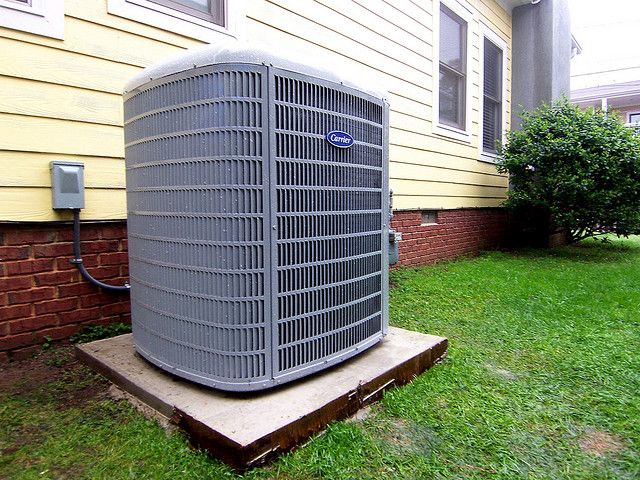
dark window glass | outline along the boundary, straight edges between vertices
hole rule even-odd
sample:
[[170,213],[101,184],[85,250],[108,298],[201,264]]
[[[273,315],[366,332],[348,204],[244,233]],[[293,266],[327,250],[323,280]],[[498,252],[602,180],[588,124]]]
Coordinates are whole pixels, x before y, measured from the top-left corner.
[[464,130],[466,125],[466,91],[465,87],[467,71],[466,58],[467,23],[445,6],[441,5],[440,15],[439,80],[439,121],[444,124],[459,128]]
[[497,143],[501,139],[502,129],[502,82],[503,74],[502,70],[503,56],[503,51],[485,37],[484,42],[483,105],[483,119],[482,140],[483,150],[490,153],[496,153]]

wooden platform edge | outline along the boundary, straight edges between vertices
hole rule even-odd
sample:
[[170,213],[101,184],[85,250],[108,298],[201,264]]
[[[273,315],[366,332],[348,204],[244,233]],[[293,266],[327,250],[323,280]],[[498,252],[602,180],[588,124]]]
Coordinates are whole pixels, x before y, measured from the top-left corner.
[[193,446],[207,451],[240,472],[270,462],[280,455],[291,451],[308,439],[325,428],[329,423],[350,417],[360,409],[380,399],[387,390],[407,384],[447,356],[448,340],[443,338],[430,348],[366,383],[360,384],[357,389],[352,390],[310,414],[289,424],[246,446],[239,446],[185,413],[175,408],[174,419],[178,426],[188,437]]
[[78,359],[139,400],[166,417],[184,433],[194,447],[203,449],[240,472],[270,462],[280,455],[293,450],[303,442],[324,429],[329,423],[347,418],[362,408],[380,399],[386,390],[405,385],[443,359],[446,355],[448,347],[448,340],[443,338],[429,348],[389,370],[328,403],[319,409],[247,445],[241,445],[207,426],[179,409],[168,405],[84,350],[80,344],[75,347],[75,354]]

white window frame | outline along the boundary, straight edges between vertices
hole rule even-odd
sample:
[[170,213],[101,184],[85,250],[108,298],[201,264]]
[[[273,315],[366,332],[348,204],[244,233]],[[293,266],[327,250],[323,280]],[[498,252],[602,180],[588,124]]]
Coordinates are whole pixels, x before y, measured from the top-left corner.
[[632,123],[631,120],[631,116],[634,115],[640,115],[640,111],[632,111],[627,113],[627,123],[635,126],[636,122]]
[[[472,41],[474,28],[474,20],[473,11],[467,5],[455,0],[434,0],[433,31],[433,91],[432,130],[434,134],[471,143],[472,108],[471,104],[473,99],[472,90],[473,83],[471,78],[473,74],[471,51],[473,47]],[[465,130],[441,123],[439,117],[439,74],[440,52],[440,15],[441,5],[445,6],[467,23],[466,34],[466,52],[465,99]]]
[[480,89],[479,122],[479,134],[478,138],[479,160],[491,163],[496,163],[497,159],[497,154],[483,151],[483,133],[484,123],[483,119],[484,93],[484,39],[486,38],[496,46],[502,50],[502,102],[501,121],[502,141],[506,141],[507,109],[507,82],[508,78],[507,73],[508,62],[507,57],[507,42],[481,21],[480,26],[481,33],[480,52]]
[[64,39],[64,5],[63,0],[33,0],[28,4],[7,0],[0,0],[0,26],[12,29],[44,36],[62,40]]
[[237,38],[239,27],[242,23],[241,18],[244,14],[246,9],[245,0],[225,0],[225,14],[224,27],[204,19],[148,0],[107,0],[107,13],[138,22],[209,43],[221,40],[226,37]]

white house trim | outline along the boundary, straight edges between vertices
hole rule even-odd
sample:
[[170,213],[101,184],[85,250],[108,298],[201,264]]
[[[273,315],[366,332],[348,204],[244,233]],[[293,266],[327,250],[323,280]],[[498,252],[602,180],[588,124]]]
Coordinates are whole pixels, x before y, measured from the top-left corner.
[[232,37],[236,39],[239,35],[239,30],[242,24],[241,19],[246,13],[246,0],[226,0],[224,27],[208,21],[147,0],[107,0],[107,7],[108,13],[138,22],[209,43]]
[[12,29],[49,37],[62,40],[64,37],[64,5],[63,0],[32,0],[29,4],[8,0],[0,0],[0,26]]
[[[472,108],[471,104],[473,97],[471,93],[473,72],[471,51],[473,47],[472,41],[475,24],[473,12],[465,1],[455,0],[434,0],[433,21],[433,88],[432,133],[465,142],[471,142]],[[440,123],[439,116],[439,97],[440,41],[440,15],[441,3],[467,22],[466,48],[465,103],[465,130]]]
[[494,163],[496,163],[497,155],[483,151],[483,131],[484,123],[483,119],[484,89],[484,39],[486,38],[495,45],[502,50],[502,102],[501,121],[502,141],[506,141],[507,97],[507,79],[508,59],[507,42],[485,24],[480,22],[481,37],[480,42],[480,81],[479,124],[479,134],[478,138],[479,160]]

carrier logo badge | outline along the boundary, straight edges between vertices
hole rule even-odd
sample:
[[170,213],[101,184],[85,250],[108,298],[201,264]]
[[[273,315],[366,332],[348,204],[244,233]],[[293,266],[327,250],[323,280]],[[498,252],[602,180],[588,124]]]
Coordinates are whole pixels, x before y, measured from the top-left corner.
[[343,131],[334,130],[336,131],[331,131],[326,134],[325,139],[331,144],[336,147],[341,148],[347,148],[351,147],[354,143],[354,138],[349,134]]

